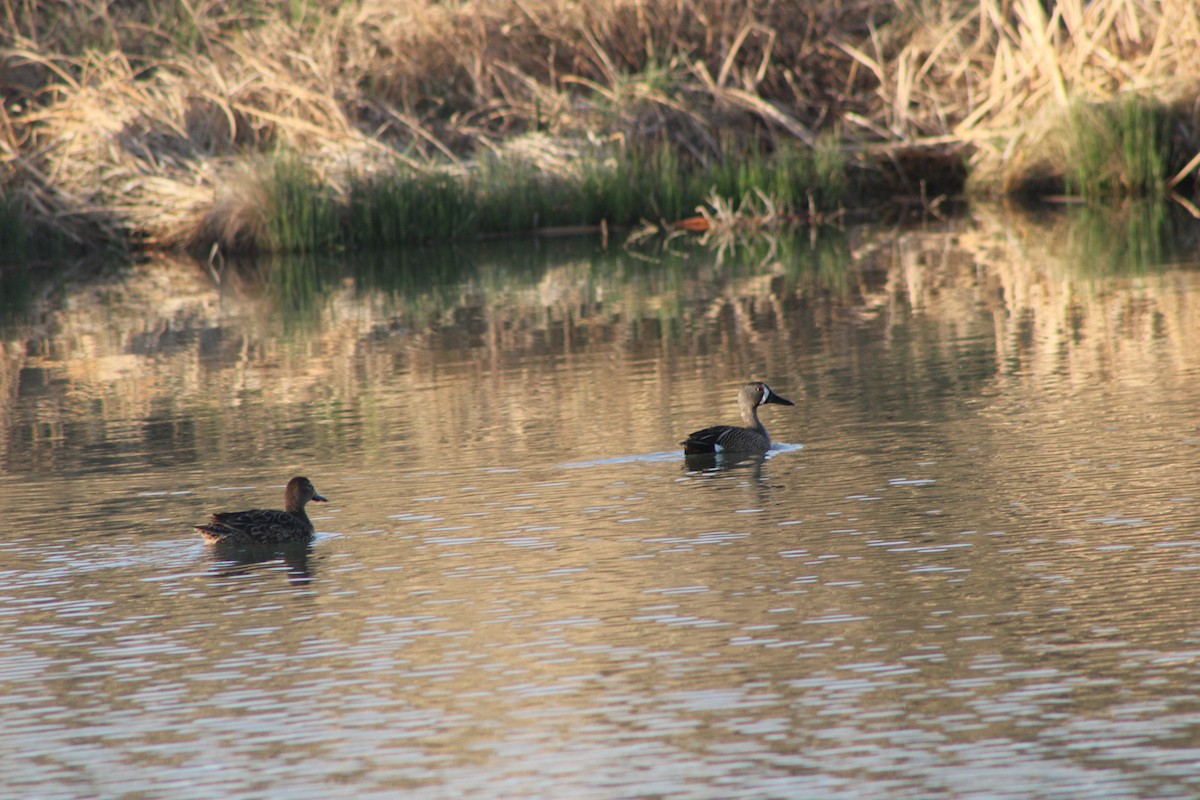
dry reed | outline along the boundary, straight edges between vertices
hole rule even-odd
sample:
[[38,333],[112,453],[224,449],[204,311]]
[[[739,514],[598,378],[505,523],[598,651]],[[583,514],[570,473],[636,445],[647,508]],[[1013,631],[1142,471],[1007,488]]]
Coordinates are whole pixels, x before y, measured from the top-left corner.
[[[926,154],[927,165],[969,158],[972,185],[982,191],[1012,191],[1030,183],[1065,184],[1061,143],[1078,103],[1106,103],[1136,92],[1188,115],[1200,92],[1193,76],[1200,75],[1200,11],[1187,0],[1062,0],[1047,7],[1039,0],[816,2],[691,0],[456,0],[452,2],[232,2],[109,4],[100,0],[37,4],[0,0],[0,93],[0,191],[80,241],[102,235],[166,247],[261,241],[270,195],[267,156],[282,151],[301,156],[337,197],[348,191],[349,177],[405,168],[470,171],[483,154],[507,153],[532,133],[551,141],[539,166],[550,174],[596,143],[668,142],[693,163],[710,164],[752,146],[816,146],[822,133],[836,133],[845,152],[868,167],[900,163],[895,154]],[[1171,127],[1170,187],[1179,193],[1194,187],[1200,141],[1195,124]],[[902,179],[910,187],[927,175],[919,160]]]

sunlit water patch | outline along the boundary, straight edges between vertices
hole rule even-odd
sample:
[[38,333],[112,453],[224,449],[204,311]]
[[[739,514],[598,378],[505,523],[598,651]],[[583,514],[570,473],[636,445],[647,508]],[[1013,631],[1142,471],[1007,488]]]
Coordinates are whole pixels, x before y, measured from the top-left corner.
[[[18,796],[327,797],[1017,798],[1197,796],[1200,716],[1199,534],[1195,474],[1200,279],[1182,270],[1140,277],[1075,275],[1059,256],[992,249],[1017,234],[983,231],[853,232],[856,259],[825,275],[804,248],[731,265],[693,259],[646,268],[585,246],[506,273],[504,263],[459,264],[462,282],[400,292],[356,274],[320,287],[311,306],[282,308],[269,285],[212,284],[176,266],[170,318],[94,302],[44,311],[57,325],[19,331],[5,346],[0,549],[0,763],[6,789]],[[319,535],[296,546],[226,551],[204,545],[190,527],[217,510],[277,506],[291,475],[307,474],[330,502],[310,509]],[[677,444],[689,429],[737,417],[731,396],[746,378],[762,377],[798,405],[763,412],[777,445],[764,457],[687,460]]]

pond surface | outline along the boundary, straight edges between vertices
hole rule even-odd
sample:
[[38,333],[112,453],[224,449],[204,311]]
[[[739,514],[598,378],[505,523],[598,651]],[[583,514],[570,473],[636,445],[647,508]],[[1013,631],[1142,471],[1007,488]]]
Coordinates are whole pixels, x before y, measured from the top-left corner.
[[[0,353],[0,599],[0,776],[7,795],[33,797],[952,798],[1197,797],[1200,788],[1200,274],[1194,263],[1147,264],[1092,243],[1067,219],[1024,220],[979,207],[963,219],[900,229],[856,228],[807,239],[631,254],[590,240],[530,242],[240,268],[157,262],[77,281],[8,278]],[[280,506],[284,482],[305,473],[331,502],[310,506],[319,534],[311,546],[258,554],[214,552],[189,528],[215,510]],[[737,420],[736,389],[755,377],[797,405],[764,407],[762,417],[780,447],[766,458],[687,464],[676,443],[692,429]]]

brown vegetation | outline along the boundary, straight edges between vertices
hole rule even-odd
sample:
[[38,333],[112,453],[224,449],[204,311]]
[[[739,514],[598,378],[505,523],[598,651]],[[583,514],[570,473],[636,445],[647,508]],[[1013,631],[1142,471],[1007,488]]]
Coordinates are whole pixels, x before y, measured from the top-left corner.
[[737,146],[815,145],[819,135],[834,135],[853,158],[901,191],[917,192],[922,179],[962,179],[955,165],[967,158],[972,185],[985,191],[1013,191],[1032,183],[1062,185],[1071,108],[1136,93],[1173,108],[1169,183],[1178,190],[1193,187],[1199,144],[1194,111],[1200,67],[1200,11],[1188,0],[955,1],[916,4],[902,0],[725,2],[721,0],[469,0],[412,3],[255,0],[228,2],[113,4],[92,0],[33,3],[0,0],[0,93],[0,192],[79,241],[128,238],[161,247],[234,242],[261,232],[270,201],[263,155],[281,151],[300,154],[336,191],[349,174],[410,167],[465,169],[482,154],[508,152],[534,133],[556,159],[589,141],[625,146],[666,141],[696,161],[718,159]]

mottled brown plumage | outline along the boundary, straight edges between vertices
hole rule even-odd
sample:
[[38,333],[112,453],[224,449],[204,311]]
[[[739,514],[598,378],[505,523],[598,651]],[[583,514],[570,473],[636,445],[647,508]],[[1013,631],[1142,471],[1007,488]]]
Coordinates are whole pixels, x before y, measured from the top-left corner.
[[309,478],[297,476],[290,480],[285,491],[285,510],[257,509],[235,512],[219,512],[212,515],[209,523],[194,526],[208,542],[215,543],[269,544],[307,540],[314,535],[315,530],[305,511],[305,506],[309,501],[326,502],[326,498],[317,494]]
[[763,382],[754,382],[744,385],[739,391],[738,404],[745,427],[726,425],[715,426],[692,432],[683,442],[685,454],[741,453],[745,454],[764,453],[771,449],[771,440],[757,413],[757,407],[763,404],[772,403],[793,406],[793,402],[777,395]]

